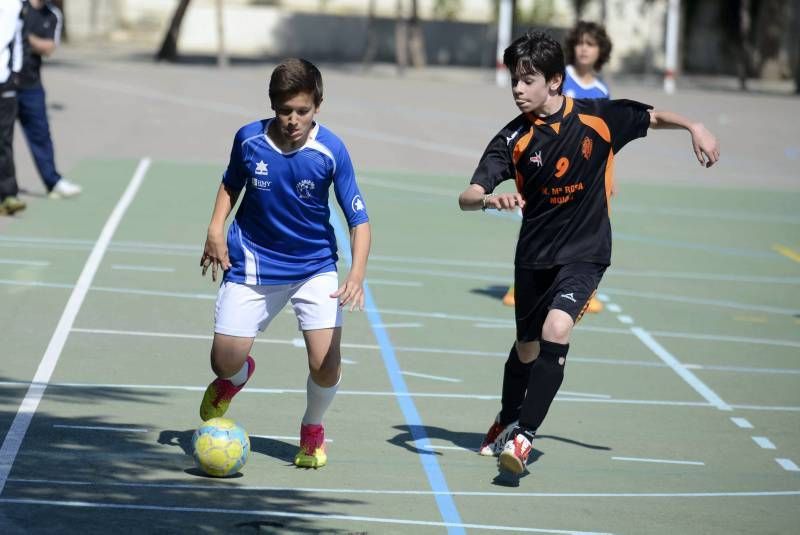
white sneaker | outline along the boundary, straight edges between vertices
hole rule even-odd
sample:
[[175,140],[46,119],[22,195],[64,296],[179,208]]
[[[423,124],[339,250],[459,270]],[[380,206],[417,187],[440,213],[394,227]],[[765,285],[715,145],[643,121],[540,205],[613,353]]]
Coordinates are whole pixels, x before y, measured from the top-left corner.
[[49,197],[53,199],[68,198],[76,196],[81,193],[82,189],[81,187],[65,178],[61,178],[55,185],[49,194]]

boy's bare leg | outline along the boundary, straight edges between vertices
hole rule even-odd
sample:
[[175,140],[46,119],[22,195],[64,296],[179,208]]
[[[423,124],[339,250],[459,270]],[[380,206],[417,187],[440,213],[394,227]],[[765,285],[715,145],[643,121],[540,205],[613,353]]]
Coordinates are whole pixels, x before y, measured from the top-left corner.
[[341,373],[341,354],[340,350],[341,336],[341,327],[303,331],[308,357],[309,372],[312,379],[317,385],[327,388],[337,384]]
[[231,377],[241,370],[252,348],[254,341],[254,337],[238,337],[215,333],[212,345],[211,354],[211,365],[212,369],[217,376],[221,378],[227,378]]
[[325,435],[322,420],[338,389],[341,370],[341,354],[340,349],[341,327],[303,331],[308,357],[309,374],[307,382],[307,406],[301,423],[300,438],[300,449],[295,457],[295,464],[300,467],[309,468],[318,468],[327,464],[327,456],[324,440]]
[[200,416],[203,421],[222,416],[226,413],[232,399],[243,387],[255,370],[255,362],[249,355],[254,341],[254,337],[238,337],[215,333],[210,358],[213,371],[219,377],[210,383],[206,390],[200,405]]

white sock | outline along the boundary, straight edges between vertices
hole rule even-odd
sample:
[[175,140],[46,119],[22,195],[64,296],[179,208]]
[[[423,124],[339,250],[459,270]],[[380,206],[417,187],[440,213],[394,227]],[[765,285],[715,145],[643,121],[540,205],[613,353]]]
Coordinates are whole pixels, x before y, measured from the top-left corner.
[[249,369],[249,365],[246,359],[245,362],[241,369],[234,375],[226,379],[230,381],[234,386],[239,386],[245,383],[247,380]]
[[302,420],[302,423],[306,425],[311,424],[321,425],[324,413],[326,412],[333,400],[341,381],[341,375],[335,385],[328,387],[323,387],[315,383],[309,374],[307,381],[307,408]]

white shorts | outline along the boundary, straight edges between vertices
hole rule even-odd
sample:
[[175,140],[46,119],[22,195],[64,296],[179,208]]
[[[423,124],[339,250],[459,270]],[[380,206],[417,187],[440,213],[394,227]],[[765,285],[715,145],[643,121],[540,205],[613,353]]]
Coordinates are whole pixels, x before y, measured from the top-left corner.
[[249,285],[233,282],[224,282],[219,289],[215,312],[215,333],[241,337],[255,337],[259,331],[263,331],[290,300],[298,321],[298,329],[302,331],[338,327],[342,324],[342,314],[337,299],[329,296],[338,289],[338,277],[335,271],[320,274],[301,282],[281,285]]

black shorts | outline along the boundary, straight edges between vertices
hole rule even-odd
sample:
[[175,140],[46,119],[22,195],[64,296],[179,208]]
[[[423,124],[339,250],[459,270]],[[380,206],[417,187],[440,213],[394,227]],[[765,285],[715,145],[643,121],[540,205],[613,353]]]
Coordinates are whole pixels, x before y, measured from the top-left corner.
[[575,323],[579,321],[595,292],[607,267],[600,264],[580,262],[546,269],[515,268],[515,311],[517,334],[517,340],[525,342],[540,340],[543,324],[550,309],[562,310],[570,315]]

